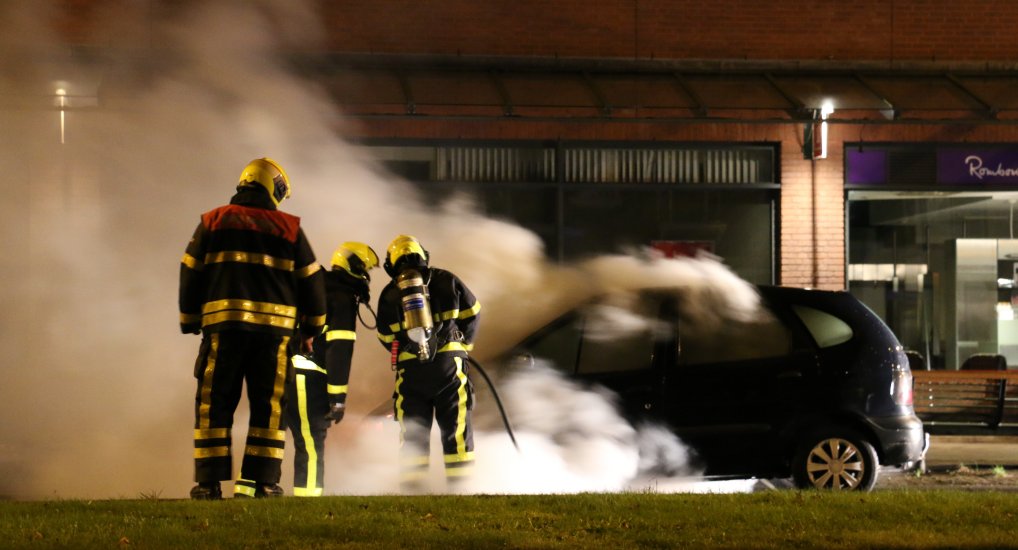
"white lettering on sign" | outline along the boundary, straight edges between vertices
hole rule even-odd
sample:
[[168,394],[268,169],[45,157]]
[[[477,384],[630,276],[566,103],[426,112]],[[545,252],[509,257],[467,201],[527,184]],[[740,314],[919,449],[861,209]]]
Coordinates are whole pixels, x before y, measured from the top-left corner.
[[975,177],[981,180],[985,177],[1014,177],[1018,176],[1018,168],[1005,168],[1001,162],[995,169],[984,167],[982,158],[976,155],[971,155],[965,158],[965,162],[968,166],[970,175]]

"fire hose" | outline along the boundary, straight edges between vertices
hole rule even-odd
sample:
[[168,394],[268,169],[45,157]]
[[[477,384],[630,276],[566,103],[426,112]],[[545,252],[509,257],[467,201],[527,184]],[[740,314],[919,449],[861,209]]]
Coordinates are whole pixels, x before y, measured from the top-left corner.
[[516,450],[519,451],[519,447],[510,424],[507,414],[504,409],[503,405],[494,385],[489,377],[481,365],[476,360],[467,355],[467,361],[475,367],[487,384],[493,396],[502,419],[506,431]]

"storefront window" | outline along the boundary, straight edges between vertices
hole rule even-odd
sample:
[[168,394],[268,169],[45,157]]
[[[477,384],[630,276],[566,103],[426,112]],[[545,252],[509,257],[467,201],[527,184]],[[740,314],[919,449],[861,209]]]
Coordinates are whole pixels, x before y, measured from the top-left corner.
[[[890,325],[906,349],[920,353],[932,369],[968,369],[973,356],[1000,355],[1013,368],[1018,366],[1018,322],[1014,311],[1018,306],[1018,246],[1015,220],[1018,185],[1007,181],[981,181],[970,185],[958,178],[969,175],[975,153],[929,149],[899,153],[893,150],[881,159],[881,169],[868,174],[858,166],[846,166],[848,194],[848,288]],[[906,164],[895,159],[911,162],[911,178],[925,178],[926,184],[895,185],[901,181],[892,175]],[[981,164],[1002,175],[1009,173],[1005,159]],[[946,163],[954,159],[967,170],[953,175]]]
[[721,258],[738,275],[753,283],[774,283],[775,233],[778,194],[772,146],[664,146],[654,143],[644,148],[602,147],[585,143],[572,146],[537,143],[515,144],[511,143],[394,146],[368,148],[389,170],[415,183],[426,200],[442,201],[458,193],[469,193],[486,215],[512,221],[533,231],[543,240],[549,259],[567,261],[653,246],[667,255],[693,254],[703,249]]

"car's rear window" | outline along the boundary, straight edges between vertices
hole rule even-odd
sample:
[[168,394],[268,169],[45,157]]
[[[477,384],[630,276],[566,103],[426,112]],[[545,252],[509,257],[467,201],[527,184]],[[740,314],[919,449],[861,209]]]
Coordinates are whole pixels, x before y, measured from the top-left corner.
[[808,306],[795,305],[792,308],[796,314],[803,322],[817,344],[821,348],[831,347],[851,340],[854,334],[852,329],[846,322],[831,314]]

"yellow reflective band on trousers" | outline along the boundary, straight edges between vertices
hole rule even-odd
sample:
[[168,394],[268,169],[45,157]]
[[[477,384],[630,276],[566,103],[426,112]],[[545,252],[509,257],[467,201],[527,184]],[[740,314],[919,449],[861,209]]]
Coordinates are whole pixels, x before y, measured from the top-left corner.
[[219,457],[225,457],[230,455],[230,446],[218,446],[216,447],[196,447],[194,450],[194,459],[201,459]]
[[397,371],[397,377],[395,387],[395,392],[397,396],[395,404],[395,409],[396,419],[400,427],[399,437],[400,445],[405,445],[406,427],[404,423],[404,412],[402,407],[403,401],[403,397],[400,390],[403,382],[402,371]]
[[450,464],[462,462],[470,462],[474,460],[474,451],[460,453],[447,455],[444,456],[444,461],[446,464]]
[[[299,373],[296,377],[297,403],[300,421],[300,431],[304,444],[304,449],[307,455],[306,474],[306,486],[300,489],[307,491],[317,487],[317,464],[318,458],[314,439],[311,433],[309,419],[307,415],[307,399],[306,376]],[[298,488],[295,485],[294,490],[296,496]]]
[[247,495],[245,496],[254,497],[256,491],[255,487],[246,484],[254,484],[254,482],[249,480],[245,480],[238,478],[237,482],[234,487],[234,494]]
[[330,330],[326,332],[326,341],[343,340],[356,340],[356,332],[347,330]]
[[456,376],[460,383],[457,393],[458,399],[458,409],[455,435],[457,447],[457,454],[462,455],[467,452],[465,439],[467,408],[467,376],[463,369],[462,362],[462,358],[456,356],[454,359],[456,366]]
[[211,428],[207,429],[194,429],[194,439],[209,439],[230,438],[231,436],[230,428]]
[[281,430],[250,427],[248,432],[248,436],[277,441],[285,441],[285,431]]
[[285,452],[282,448],[258,446],[254,445],[247,445],[245,448],[245,455],[269,458],[283,460]]
[[295,269],[293,260],[277,258],[266,254],[248,252],[244,251],[222,251],[220,252],[206,254],[204,261],[206,265],[225,262],[246,263],[261,265],[272,268],[291,272]]
[[277,359],[276,376],[274,390],[271,399],[271,413],[268,428],[272,430],[278,430],[281,434],[284,430],[281,419],[282,413],[282,408],[281,403],[285,389],[285,385],[289,364],[289,358],[287,351],[289,337],[282,337],[281,342],[277,350]]
[[200,393],[198,429],[208,429],[210,426],[210,418],[212,382],[215,369],[219,345],[219,336],[217,332],[210,335],[211,341],[210,350],[206,359],[206,364],[204,368]]
[[322,488],[314,488],[294,487],[293,492],[294,496],[299,497],[321,497],[324,492]]
[[339,395],[345,395],[348,391],[348,385],[337,385],[327,384],[327,393],[334,396]]

